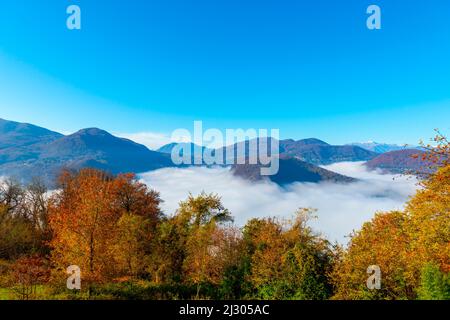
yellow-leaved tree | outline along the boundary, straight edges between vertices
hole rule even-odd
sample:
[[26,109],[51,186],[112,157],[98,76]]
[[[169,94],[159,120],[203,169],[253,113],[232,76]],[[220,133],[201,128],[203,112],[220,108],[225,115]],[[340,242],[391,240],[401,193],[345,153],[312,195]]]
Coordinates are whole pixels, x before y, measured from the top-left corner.
[[[432,164],[427,172],[426,179],[420,182],[421,187],[409,201],[403,211],[398,211],[379,213],[359,231],[352,234],[348,249],[343,251],[331,275],[335,289],[334,299],[450,299],[450,165],[449,161],[450,147],[447,139],[439,134],[434,140],[436,144],[432,146],[427,146],[428,151],[422,158]],[[365,283],[369,276],[366,271],[370,265],[377,265],[381,271],[381,290],[369,289]]]

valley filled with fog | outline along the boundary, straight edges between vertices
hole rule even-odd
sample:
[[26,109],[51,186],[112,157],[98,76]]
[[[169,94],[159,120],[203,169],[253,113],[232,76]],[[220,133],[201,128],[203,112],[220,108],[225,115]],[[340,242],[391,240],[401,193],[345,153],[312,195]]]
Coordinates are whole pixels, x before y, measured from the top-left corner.
[[179,202],[187,198],[189,193],[196,195],[202,192],[219,194],[222,198],[224,206],[230,210],[235,218],[235,223],[239,226],[243,226],[248,219],[259,217],[291,217],[298,208],[312,208],[317,209],[317,218],[310,222],[315,230],[322,233],[330,240],[345,244],[347,240],[345,236],[361,227],[363,223],[371,219],[377,211],[402,209],[409,196],[413,195],[418,187],[416,178],[407,176],[384,174],[378,171],[368,171],[365,167],[363,162],[342,162],[323,167],[329,170],[359,179],[356,183],[342,184],[328,182],[318,183],[295,183],[282,187],[270,181],[253,182],[244,180],[233,175],[228,168],[207,168],[201,167],[181,168],[166,168],[139,175],[141,179],[149,186],[160,192],[163,200],[162,208],[166,214],[173,214],[177,208]]

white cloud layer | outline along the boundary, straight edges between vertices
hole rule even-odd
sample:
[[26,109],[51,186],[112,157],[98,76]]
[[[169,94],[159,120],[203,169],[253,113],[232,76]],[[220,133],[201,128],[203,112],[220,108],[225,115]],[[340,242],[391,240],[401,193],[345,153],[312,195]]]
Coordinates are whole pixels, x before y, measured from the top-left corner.
[[417,181],[411,177],[387,175],[374,171],[370,172],[366,170],[362,162],[352,163],[345,162],[331,165],[324,168],[360,179],[360,181],[345,185],[333,183],[295,183],[283,188],[271,182],[263,182],[253,183],[234,176],[227,168],[208,168],[164,169],[142,174],[141,177],[146,184],[160,192],[164,202],[162,206],[166,214],[173,214],[177,208],[179,202],[186,199],[189,193],[196,195],[203,191],[209,193],[213,192],[219,194],[222,198],[224,206],[230,210],[239,226],[243,226],[247,220],[256,217],[268,217],[272,216],[289,217],[300,207],[309,207],[318,209],[318,218],[311,223],[315,230],[321,232],[331,241],[347,242],[346,236],[353,230],[359,229],[363,223],[371,219],[377,211],[402,209],[409,196],[413,195],[417,187]]

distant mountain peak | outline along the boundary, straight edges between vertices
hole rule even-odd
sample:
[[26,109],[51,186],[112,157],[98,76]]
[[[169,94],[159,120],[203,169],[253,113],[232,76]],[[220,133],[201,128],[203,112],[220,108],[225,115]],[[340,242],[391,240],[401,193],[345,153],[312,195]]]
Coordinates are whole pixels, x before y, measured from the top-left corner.
[[292,139],[288,139],[280,140],[280,143],[286,145],[292,144],[305,146],[308,145],[316,145],[329,146],[329,144],[322,140],[315,138],[307,138],[305,139],[296,140]]
[[84,135],[95,136],[113,136],[113,135],[106,131],[98,128],[92,127],[94,128],[88,128],[82,129],[78,131],[71,135],[80,135],[80,136]]
[[51,142],[64,136],[59,133],[37,126],[31,124],[25,123],[21,123],[4,119],[0,119],[0,149],[3,149],[13,147],[26,147],[38,143],[42,144]]
[[43,134],[41,133],[49,134],[53,134],[57,135],[62,136],[62,135],[58,133],[32,124],[26,123],[17,122],[3,119],[4,118],[0,118],[0,134],[6,134],[14,132],[31,133],[35,133]]
[[330,145],[322,140],[315,138],[309,138],[305,139],[302,139],[295,142],[300,143],[306,145],[323,145],[328,146]]

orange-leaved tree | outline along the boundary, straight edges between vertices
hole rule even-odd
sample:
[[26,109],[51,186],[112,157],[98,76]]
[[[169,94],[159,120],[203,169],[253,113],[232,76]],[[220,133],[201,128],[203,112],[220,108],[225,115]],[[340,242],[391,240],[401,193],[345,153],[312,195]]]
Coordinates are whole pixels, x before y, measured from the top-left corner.
[[63,172],[60,178],[61,190],[54,195],[49,206],[49,220],[53,235],[50,245],[52,249],[52,262],[58,270],[64,272],[68,266],[75,265],[80,267],[83,281],[92,282],[100,282],[114,277],[115,259],[110,248],[114,245],[117,231],[116,225],[121,213],[114,206],[114,198],[113,177],[100,171],[89,169],[83,169],[77,175],[67,171]]
[[152,233],[160,219],[159,194],[147,189],[145,185],[137,181],[134,175],[120,175],[116,177],[94,169],[84,169],[77,173],[63,172],[60,178],[60,190],[51,198],[49,208],[49,220],[53,236],[50,245],[52,249],[51,259],[61,277],[69,265],[76,265],[80,267],[83,281],[100,283],[123,277],[134,277],[145,270],[145,255],[150,248]]

